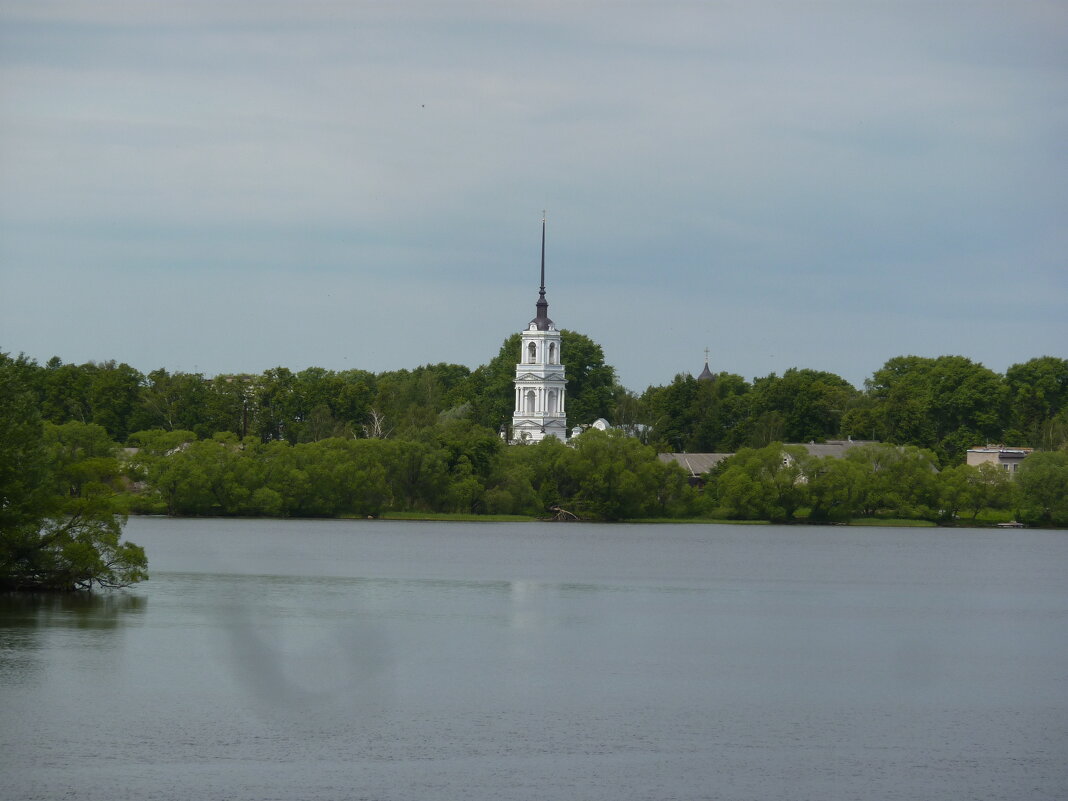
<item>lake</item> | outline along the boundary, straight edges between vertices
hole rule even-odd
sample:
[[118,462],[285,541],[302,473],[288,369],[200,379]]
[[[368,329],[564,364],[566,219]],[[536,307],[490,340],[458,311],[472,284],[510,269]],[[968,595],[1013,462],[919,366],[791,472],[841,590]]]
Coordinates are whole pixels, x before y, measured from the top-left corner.
[[172,520],[132,518],[125,534],[148,551],[152,579],[125,591],[80,598],[0,598],[0,798],[132,800],[453,799],[789,799],[1063,799],[1068,797],[1068,532],[696,525],[485,524],[371,521]]

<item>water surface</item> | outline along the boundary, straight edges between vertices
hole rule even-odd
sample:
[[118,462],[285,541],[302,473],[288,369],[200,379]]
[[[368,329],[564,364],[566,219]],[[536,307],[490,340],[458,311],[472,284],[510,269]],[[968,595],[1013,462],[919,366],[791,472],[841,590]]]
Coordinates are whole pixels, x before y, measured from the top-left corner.
[[127,591],[86,598],[6,599],[0,603],[0,797],[16,799],[639,799],[1062,799],[1068,795],[1068,540],[1063,532],[670,525],[656,526],[423,523],[372,521],[189,521],[133,519],[126,535],[149,551],[152,580]]

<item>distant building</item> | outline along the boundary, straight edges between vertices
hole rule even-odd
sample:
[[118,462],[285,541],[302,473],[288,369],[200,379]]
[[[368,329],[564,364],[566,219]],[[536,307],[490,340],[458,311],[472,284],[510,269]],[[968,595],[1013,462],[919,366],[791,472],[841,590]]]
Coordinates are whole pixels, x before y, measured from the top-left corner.
[[585,431],[592,429],[602,431],[608,431],[614,427],[604,418],[597,418],[593,423],[586,425],[577,425],[573,427],[571,435],[572,439],[578,436]]
[[1033,448],[1021,447],[1008,447],[1001,445],[993,445],[989,444],[985,446],[977,446],[967,451],[966,456],[966,465],[975,466],[988,463],[998,465],[1011,474],[1017,471],[1021,462],[1033,452]]
[[820,443],[813,442],[807,443],[787,443],[805,448],[810,456],[821,457],[829,456],[838,458],[842,458],[850,450],[856,447],[879,444],[876,440],[858,440],[848,439],[846,440],[830,440]]
[[566,382],[564,365],[561,360],[561,334],[547,314],[548,305],[545,295],[545,221],[543,217],[541,255],[541,281],[535,316],[521,333],[521,348],[520,359],[516,366],[515,389],[515,403],[512,425],[512,442],[536,443],[549,436],[554,436],[563,442],[567,441],[565,402]]
[[[724,460],[734,455],[733,453],[661,453],[657,456],[662,462],[679,464],[688,473],[691,485],[701,485],[703,481],[702,476]],[[830,440],[820,443],[786,443],[805,448],[809,455],[819,457],[829,456],[841,459],[851,448],[878,443],[871,441],[846,439],[848,440]],[[783,463],[787,465],[792,462],[792,457],[784,452]]]
[[661,453],[657,455],[661,462],[677,464],[687,472],[689,483],[693,486],[703,486],[704,482],[703,476],[724,460],[734,455],[733,453]]

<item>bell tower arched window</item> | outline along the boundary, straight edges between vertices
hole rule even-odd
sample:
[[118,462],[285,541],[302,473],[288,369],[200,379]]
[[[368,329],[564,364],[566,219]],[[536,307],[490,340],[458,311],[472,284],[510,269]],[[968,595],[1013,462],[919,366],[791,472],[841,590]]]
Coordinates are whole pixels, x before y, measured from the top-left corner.
[[528,363],[534,364],[536,360],[536,345],[534,342],[530,342],[528,346]]
[[557,362],[556,344],[552,342],[549,345],[548,357],[548,362],[552,364],[558,363]]

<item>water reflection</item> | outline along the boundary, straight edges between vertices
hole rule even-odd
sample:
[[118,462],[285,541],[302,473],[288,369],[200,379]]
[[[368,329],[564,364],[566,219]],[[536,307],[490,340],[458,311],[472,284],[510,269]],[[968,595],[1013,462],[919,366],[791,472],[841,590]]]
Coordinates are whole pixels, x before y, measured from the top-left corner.
[[67,628],[104,630],[115,629],[130,622],[124,619],[128,615],[138,616],[143,615],[147,609],[148,599],[141,595],[108,592],[104,593],[14,593],[0,594],[0,643],[9,630]]
[[122,629],[133,621],[140,622],[147,609],[147,597],[124,593],[0,593],[0,685],[20,686],[34,679],[47,664],[42,654],[47,653],[49,640],[66,632],[92,635],[86,642],[98,649],[109,649],[111,640],[119,636]]

